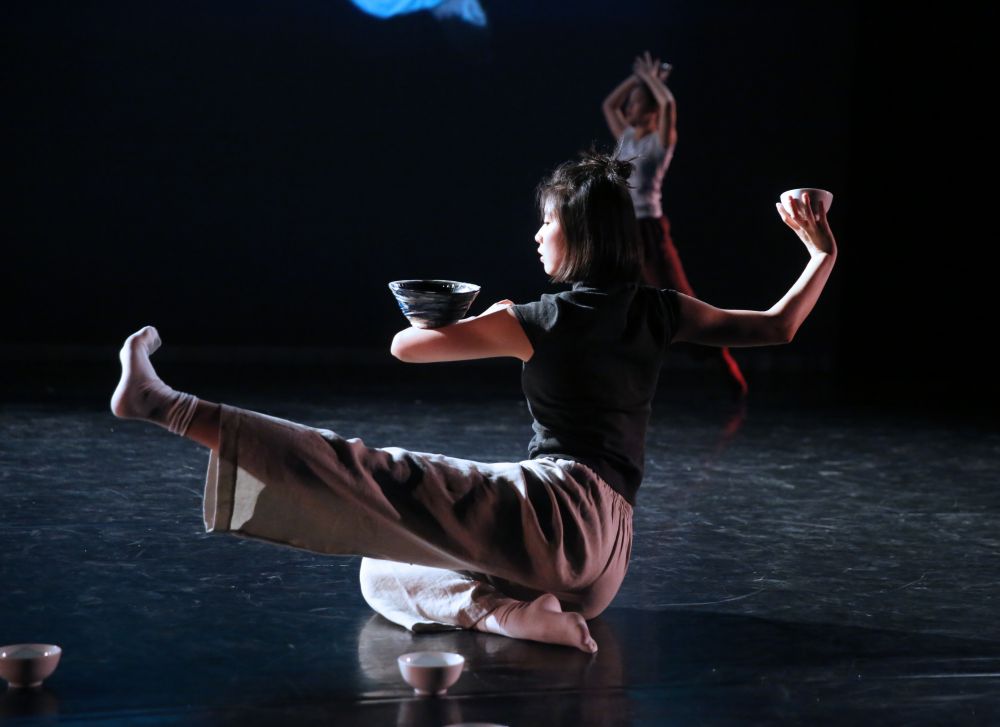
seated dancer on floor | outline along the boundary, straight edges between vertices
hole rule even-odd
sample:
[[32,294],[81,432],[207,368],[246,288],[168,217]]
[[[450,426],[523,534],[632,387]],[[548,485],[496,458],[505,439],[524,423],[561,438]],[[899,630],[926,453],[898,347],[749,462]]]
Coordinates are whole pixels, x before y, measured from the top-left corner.
[[645,434],[662,360],[671,342],[686,341],[717,346],[753,346],[788,342],[813,308],[833,267],[837,248],[824,213],[792,200],[790,213],[778,204],[779,215],[806,246],[810,260],[794,285],[769,311],[723,310],[676,291],[640,285],[642,250],[627,181],[632,165],[607,156],[591,154],[557,168],[537,190],[543,223],[535,237],[543,268],[553,281],[573,287],[522,305],[502,300],[480,315],[440,329],[406,329],[394,336],[391,352],[401,360],[418,363],[512,356],[523,361],[522,383],[536,431],[525,462],[487,464],[389,447],[373,448],[357,439],[202,400],[173,390],[158,377],[148,357],[161,345],[156,329],[147,326],[128,338],[121,352],[122,377],[110,404],[116,416],[152,421],[211,449],[204,503],[207,530],[229,532],[324,553],[362,555],[361,587],[368,604],[388,619],[414,631],[442,628],[462,628],[597,651],[585,620],[599,615],[615,597],[627,569],[632,539],[632,510],[642,477]]

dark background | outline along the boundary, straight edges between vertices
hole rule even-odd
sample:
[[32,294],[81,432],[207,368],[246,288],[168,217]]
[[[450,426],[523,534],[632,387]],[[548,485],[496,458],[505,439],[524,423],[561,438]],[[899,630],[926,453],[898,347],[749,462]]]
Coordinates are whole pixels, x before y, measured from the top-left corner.
[[992,71],[985,69],[992,13],[897,10],[859,2],[482,2],[490,23],[485,30],[419,13],[382,21],[366,15],[345,0],[170,2],[7,2],[2,12],[3,123],[3,356],[59,345],[113,346],[141,324],[155,323],[169,342],[189,346],[317,347],[383,351],[403,322],[384,284],[403,277],[444,277],[482,283],[481,307],[504,296],[525,301],[548,288],[535,254],[533,187],[545,172],[592,142],[610,144],[599,102],[629,72],[633,54],[647,47],[675,65],[671,86],[678,100],[680,142],[664,188],[664,206],[693,284],[701,297],[723,307],[767,307],[783,293],[807,260],[800,243],[779,221],[772,203],[788,187],[821,186],[836,194],[831,219],[842,250],[829,290],[793,345],[745,361],[815,371],[859,395],[980,405],[998,393],[986,344],[995,337],[985,256],[994,248],[985,98],[995,93]]

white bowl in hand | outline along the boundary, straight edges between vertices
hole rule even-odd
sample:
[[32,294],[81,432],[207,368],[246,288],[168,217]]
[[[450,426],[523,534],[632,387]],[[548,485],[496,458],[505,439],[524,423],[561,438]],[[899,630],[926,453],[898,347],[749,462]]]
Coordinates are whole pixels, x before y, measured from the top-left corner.
[[786,210],[791,214],[791,208],[788,200],[792,197],[802,202],[804,193],[808,193],[811,201],[813,211],[818,211],[821,204],[824,212],[828,213],[833,201],[833,194],[826,190],[815,188],[799,188],[783,192],[780,196],[780,201]]

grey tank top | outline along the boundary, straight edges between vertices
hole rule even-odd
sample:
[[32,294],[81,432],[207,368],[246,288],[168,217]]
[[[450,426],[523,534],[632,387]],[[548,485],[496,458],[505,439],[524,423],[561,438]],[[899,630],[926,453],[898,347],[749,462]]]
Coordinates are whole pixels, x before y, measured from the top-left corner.
[[663,147],[658,132],[649,133],[637,140],[634,127],[628,127],[621,137],[616,155],[617,159],[630,160],[636,168],[629,180],[630,191],[637,218],[662,217],[661,194],[662,182],[673,155],[672,147],[669,151]]

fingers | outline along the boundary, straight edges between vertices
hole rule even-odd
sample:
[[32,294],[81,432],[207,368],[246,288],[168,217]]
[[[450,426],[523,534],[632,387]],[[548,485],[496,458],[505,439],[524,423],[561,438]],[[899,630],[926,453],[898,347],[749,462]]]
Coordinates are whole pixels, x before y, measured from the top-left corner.
[[826,235],[832,238],[833,234],[824,208],[821,204],[816,213],[816,220],[815,224],[817,231],[817,233]]
[[776,207],[785,224],[798,234],[807,234],[812,227],[811,222],[811,216],[806,212],[807,208],[801,200],[791,197],[786,200],[787,207],[784,202],[776,202]]
[[788,221],[789,219],[794,222],[800,227],[805,226],[814,221],[813,215],[810,212],[808,193],[804,193],[803,200],[790,196],[782,200],[778,205],[783,213],[782,217]]
[[803,213],[812,228],[818,228],[824,224],[826,212],[824,206],[821,202],[813,206],[813,200],[810,193],[806,192],[803,195]]
[[778,212],[784,223],[792,229],[798,232],[800,228],[798,224],[794,220],[781,201],[774,204]]
[[813,208],[811,196],[809,192],[803,192],[803,201],[802,205],[803,209],[803,213],[810,221],[815,222],[816,216],[815,211]]
[[827,212],[824,204],[820,203],[814,209],[810,203],[810,208],[812,211],[818,226],[823,227],[828,227]]
[[633,70],[637,73],[646,72],[656,75],[661,65],[658,58],[653,58],[650,52],[647,50],[640,55],[636,56],[633,62]]
[[510,307],[514,305],[513,301],[508,299],[504,299],[493,304],[479,315],[484,316],[492,314]]
[[802,198],[786,197],[776,204],[776,209],[783,220],[811,250],[817,250],[829,253],[835,243],[832,243],[833,235],[827,220],[825,209],[820,205],[817,209],[813,209],[810,193],[803,193]]

